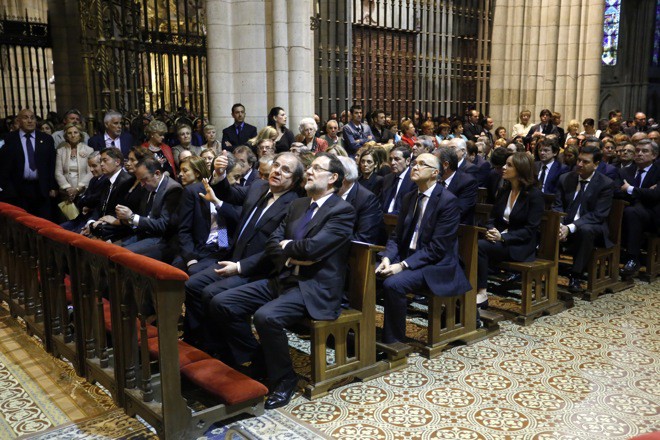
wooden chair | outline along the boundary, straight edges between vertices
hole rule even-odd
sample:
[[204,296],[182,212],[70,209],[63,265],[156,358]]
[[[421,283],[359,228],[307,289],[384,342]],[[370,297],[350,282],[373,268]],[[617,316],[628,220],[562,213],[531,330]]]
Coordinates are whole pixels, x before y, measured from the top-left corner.
[[[611,248],[598,247],[594,248],[593,254],[587,267],[587,288],[583,296],[584,299],[591,301],[595,300],[600,295],[606,292],[614,293],[629,288],[634,284],[632,280],[626,280],[620,279],[619,272],[621,245],[621,236],[623,212],[627,202],[614,198],[608,219],[609,237],[614,244]],[[561,289],[564,295],[571,295],[565,289]]]
[[[112,307],[112,322],[121,322],[113,331],[119,364],[124,370],[119,379],[125,400],[125,409],[128,415],[139,415],[155,428],[160,438],[170,439],[196,438],[204,433],[213,423],[245,413],[255,415],[263,414],[264,397],[268,391],[265,386],[234,370],[218,360],[178,339],[178,322],[185,297],[184,282],[189,278],[185,273],[164,263],[131,252],[112,255],[111,259],[117,266],[117,295],[113,300],[118,301],[118,307]],[[148,323],[149,317],[154,312],[158,328]]]
[[660,236],[650,233],[646,235],[647,241],[646,256],[646,260],[645,264],[646,270],[642,278],[646,280],[650,283],[654,281],[660,274]]
[[565,213],[545,210],[540,227],[540,238],[536,260],[529,262],[519,262],[507,261],[497,263],[493,266],[509,271],[521,273],[522,280],[521,287],[521,305],[518,313],[505,310],[501,310],[503,314],[512,316],[519,324],[528,325],[537,317],[543,314],[555,314],[565,309],[567,305],[558,300],[557,285],[559,247],[558,234],[560,222]]
[[[390,369],[385,363],[376,361],[375,314],[375,298],[376,290],[374,273],[376,267],[374,253],[378,247],[366,243],[352,242],[349,260],[350,276],[348,298],[350,308],[342,310],[340,315],[335,321],[322,321],[310,320],[308,324],[311,330],[311,352],[312,362],[311,380],[304,390],[305,396],[311,399],[323,396],[334,387],[357,380],[366,380],[382,374]],[[334,342],[335,360],[331,365],[326,358],[326,350],[330,341]]]
[[488,189],[484,187],[479,187],[478,190],[477,199],[477,203],[486,203],[486,202],[488,195]]

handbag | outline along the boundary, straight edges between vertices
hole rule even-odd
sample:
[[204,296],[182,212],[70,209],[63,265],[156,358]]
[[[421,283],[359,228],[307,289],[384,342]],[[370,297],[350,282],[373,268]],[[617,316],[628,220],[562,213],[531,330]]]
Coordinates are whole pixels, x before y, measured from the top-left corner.
[[74,203],[69,201],[63,201],[57,204],[63,214],[68,220],[72,220],[78,217],[79,213],[80,214],[78,209]]

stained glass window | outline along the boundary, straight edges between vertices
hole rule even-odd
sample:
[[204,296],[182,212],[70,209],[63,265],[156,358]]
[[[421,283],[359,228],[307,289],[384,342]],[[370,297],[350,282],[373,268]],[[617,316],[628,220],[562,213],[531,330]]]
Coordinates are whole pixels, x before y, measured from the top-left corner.
[[604,26],[603,45],[602,61],[604,65],[614,66],[617,62],[618,39],[619,35],[620,10],[621,0],[605,0]]
[[654,42],[653,59],[652,61],[654,66],[660,66],[660,0],[658,0],[656,6],[656,18],[655,25]]

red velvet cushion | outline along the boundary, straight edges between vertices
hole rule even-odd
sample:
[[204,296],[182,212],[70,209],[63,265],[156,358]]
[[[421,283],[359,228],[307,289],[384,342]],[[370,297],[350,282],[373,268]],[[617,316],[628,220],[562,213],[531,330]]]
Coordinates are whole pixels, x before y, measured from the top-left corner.
[[[103,306],[104,322],[105,328],[107,333],[112,332],[111,310],[109,301],[104,298],[102,300]],[[158,332],[157,328],[151,325],[146,325],[147,334],[147,338],[155,338],[158,336]],[[138,342],[140,339],[140,324],[138,319],[136,319],[136,332],[137,330]]]
[[83,238],[81,235],[67,230],[60,227],[55,228],[45,228],[39,230],[39,234],[54,241],[65,244],[69,244],[76,240]]
[[655,431],[657,432],[653,432],[634,437],[635,438],[629,439],[632,440],[660,440],[660,431]]
[[36,231],[47,228],[60,228],[60,226],[45,219],[39,217],[26,215],[26,216],[19,217],[15,220],[19,223],[27,227]]
[[185,281],[189,278],[186,273],[172,266],[154,259],[133,253],[125,253],[111,256],[111,260],[145,276],[160,280]]
[[91,253],[109,258],[116,254],[125,253],[131,253],[130,251],[122,247],[99,240],[92,239],[82,236],[70,243],[77,248],[87,251]]
[[[178,349],[179,367],[181,368],[195,362],[208,359],[212,359],[212,357],[200,350],[182,341],[178,341]],[[159,353],[158,337],[153,337],[148,340],[149,353],[152,360],[157,360]]]
[[26,212],[24,209],[14,205],[8,203],[2,202],[0,202],[0,214],[5,212],[6,211],[10,211],[12,210]]
[[73,302],[71,285],[70,275],[65,275],[64,281],[65,291],[65,295],[67,303],[71,303]]
[[26,216],[35,217],[30,214],[26,213],[25,211],[13,210],[9,210],[2,212],[2,215],[9,218],[16,220],[17,218]]
[[181,372],[188,380],[229,405],[237,404],[248,400],[265,396],[269,390],[262,384],[248,377],[229,367],[217,359],[206,359],[191,364],[181,368]]

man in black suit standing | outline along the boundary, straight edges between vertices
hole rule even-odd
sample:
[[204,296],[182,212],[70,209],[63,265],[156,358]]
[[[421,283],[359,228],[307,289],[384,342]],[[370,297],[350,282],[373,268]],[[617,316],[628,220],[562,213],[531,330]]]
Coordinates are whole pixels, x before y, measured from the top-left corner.
[[[227,291],[215,297],[211,303],[211,316],[224,326],[224,334],[218,336],[226,338],[233,352],[240,356],[252,359],[253,364],[263,364],[272,387],[265,404],[265,409],[275,409],[287,404],[297,388],[298,378],[292,366],[285,328],[306,318],[318,320],[334,320],[339,316],[347,266],[346,262],[355,216],[354,208],[335,193],[341,186],[343,178],[343,166],[335,156],[319,152],[307,171],[305,188],[309,196],[292,201],[286,217],[266,243],[266,255],[272,259],[277,269],[273,277]],[[249,322],[251,314],[260,339],[259,344],[253,336]]]
[[483,133],[484,129],[479,123],[479,112],[475,110],[469,110],[467,116],[467,120],[464,125],[464,129],[463,133],[467,138],[469,140],[476,142],[479,136]]
[[450,296],[461,295],[470,289],[470,285],[459,263],[457,239],[460,216],[456,197],[437,182],[439,171],[439,160],[433,154],[422,154],[412,163],[411,176],[418,189],[405,196],[395,229],[387,242],[382,261],[376,269],[376,273],[386,278],[383,284],[385,303],[382,343],[389,344],[405,341],[406,293],[428,289],[436,296]]
[[246,145],[248,140],[257,137],[257,131],[256,127],[245,122],[245,117],[246,115],[245,108],[241,103],[237,103],[232,106],[232,116],[234,120],[233,124],[223,129],[222,144],[223,148],[229,152],[233,152],[235,148],[241,145]]
[[409,167],[412,151],[406,144],[395,146],[390,152],[389,156],[390,160],[391,172],[383,178],[381,197],[382,206],[385,213],[394,214],[398,214],[403,196],[414,189],[415,185],[410,179],[410,172]]
[[640,267],[640,257],[643,238],[643,233],[647,231],[652,232],[656,230],[659,222],[657,217],[653,215],[659,202],[657,187],[660,183],[660,166],[655,162],[658,156],[658,145],[648,139],[643,139],[635,146],[635,166],[620,169],[620,179],[616,184],[615,197],[624,199],[629,202],[630,206],[625,207],[623,216],[622,243],[627,252],[628,260],[622,270],[621,275],[628,277],[634,275]]
[[274,268],[271,260],[263,254],[267,240],[280,224],[287,212],[290,203],[299,197],[296,191],[304,174],[303,165],[295,155],[286,151],[275,157],[267,180],[258,180],[248,187],[230,185],[226,177],[227,157],[219,156],[215,161],[215,178],[212,186],[206,185],[206,197],[217,196],[221,201],[243,207],[235,232],[232,237],[233,249],[227,260],[219,262],[193,275],[186,283],[186,315],[184,323],[185,340],[207,352],[226,352],[226,345],[216,339],[217,329],[212,323],[205,320],[209,304],[214,297],[228,289],[244,285],[250,282],[267,277]]
[[602,153],[599,148],[592,146],[583,146],[578,157],[575,172],[565,173],[559,178],[553,210],[568,213],[563,219],[559,229],[559,240],[566,243],[569,253],[573,255],[573,262],[569,278],[569,284],[568,289],[573,293],[580,293],[582,289],[580,281],[592,254],[594,246],[601,246],[610,247],[614,244],[609,240],[609,234],[607,222],[612,203],[613,193],[613,181],[603,174],[596,172],[597,167],[602,158]]
[[135,144],[133,137],[129,132],[122,132],[122,114],[112,110],[106,113],[104,117],[104,122],[105,130],[103,134],[99,134],[92,136],[89,140],[89,146],[97,151],[101,151],[106,148],[116,148],[120,150],[124,157],[128,157],[130,150]]
[[346,157],[338,157],[344,168],[344,177],[342,187],[338,190],[338,195],[352,205],[356,212],[356,218],[351,239],[366,243],[378,244],[383,239],[384,235],[383,212],[378,198],[370,191],[365,187],[357,182],[359,176],[357,166],[354,160]]
[[3,163],[5,184],[2,189],[3,199],[21,207],[31,214],[48,219],[52,219],[51,199],[55,198],[58,193],[58,186],[54,176],[56,154],[52,137],[46,134],[36,131],[36,117],[30,109],[24,109],[19,112],[17,118],[19,129],[8,134],[5,141]]
[[440,147],[434,154],[438,157],[440,164],[440,168],[439,183],[456,196],[458,205],[460,212],[460,223],[468,225],[474,224],[474,213],[477,200],[478,188],[478,182],[474,177],[458,170],[458,157],[455,151],[448,147]]
[[126,248],[136,253],[169,263],[174,257],[176,253],[176,246],[174,242],[178,225],[178,206],[182,191],[181,185],[174,179],[164,173],[160,161],[154,158],[146,158],[136,165],[135,174],[136,178],[148,193],[147,198],[142,200],[140,208],[142,215],[133,212],[129,207],[117,204],[116,209],[116,217],[133,228],[137,236],[137,242],[129,244]]

